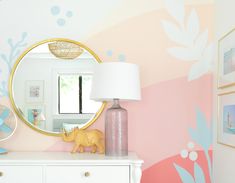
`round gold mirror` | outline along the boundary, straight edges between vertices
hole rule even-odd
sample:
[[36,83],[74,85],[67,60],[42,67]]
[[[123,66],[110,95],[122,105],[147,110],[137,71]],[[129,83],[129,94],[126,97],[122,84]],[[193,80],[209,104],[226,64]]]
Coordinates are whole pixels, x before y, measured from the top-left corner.
[[10,98],[15,111],[20,118],[30,127],[37,131],[47,135],[59,136],[63,128],[69,131],[75,127],[78,127],[84,129],[96,121],[96,120],[104,109],[105,103],[97,102],[90,100],[90,92],[94,65],[102,62],[94,52],[84,45],[76,41],[65,39],[50,39],[38,43],[32,46],[23,53],[16,62],[14,66],[11,74],[9,87],[10,91]]

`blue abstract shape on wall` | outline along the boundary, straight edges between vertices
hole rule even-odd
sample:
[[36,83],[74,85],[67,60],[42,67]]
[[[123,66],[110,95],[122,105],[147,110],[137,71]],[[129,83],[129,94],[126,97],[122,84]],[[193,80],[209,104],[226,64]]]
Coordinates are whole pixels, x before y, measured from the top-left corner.
[[[3,61],[6,65],[8,69],[6,75],[9,76],[12,68],[15,60],[20,53],[22,49],[23,48],[28,44],[25,42],[26,36],[27,38],[27,33],[25,32],[24,31],[21,35],[21,39],[18,41],[14,42],[12,38],[9,38],[7,41],[8,44],[10,48],[10,50],[8,54],[6,52],[5,54],[3,53],[0,54],[1,61]],[[0,96],[5,97],[3,96],[8,96],[7,81],[8,80],[2,80],[0,84]],[[3,71],[2,68],[0,74],[3,75]]]
[[[62,27],[66,25],[66,23],[67,19],[73,17],[73,12],[71,10],[67,10],[65,14],[66,15],[62,15],[61,11],[62,13],[62,11],[60,7],[56,5],[57,6],[52,6],[50,10],[52,15],[57,17],[57,18],[56,22],[58,26]],[[58,17],[59,15],[59,19]]]
[[4,97],[2,96],[8,96],[8,92],[7,85],[5,81],[2,81],[0,84],[0,96]]
[[[125,54],[119,54],[118,57],[118,61],[123,62],[127,61],[126,60],[126,58]],[[113,50],[109,49],[111,50],[107,50],[106,53],[107,56],[112,57],[114,55]]]
[[113,51],[111,50],[109,50],[106,52],[107,56],[111,57],[113,55]]
[[174,164],[174,168],[175,167],[177,171],[180,176],[182,183],[195,183],[194,178],[187,170],[181,167],[176,164]]
[[194,165],[194,176],[188,171],[184,168],[176,164],[174,164],[174,166],[176,169],[181,179],[182,183],[204,183],[206,182],[204,173],[202,169],[199,165],[199,164],[195,162]]
[[64,26],[66,23],[65,19],[61,18],[60,17],[57,21],[57,24],[60,26]]
[[66,14],[67,17],[70,18],[73,16],[73,12],[71,11],[67,11]]
[[213,182],[212,170],[212,166],[211,161],[209,154],[209,148],[211,147],[212,143],[212,128],[207,126],[207,121],[205,116],[201,110],[197,108],[196,113],[197,125],[196,129],[192,129],[192,128],[189,129],[189,133],[192,139],[202,147],[206,157],[210,176],[211,182]]
[[14,43],[12,39],[13,38],[9,38],[8,40],[8,44],[10,47],[10,51],[8,55],[4,54],[1,54],[1,57],[3,61],[7,64],[9,73],[11,72],[11,70],[13,63],[14,59],[18,56],[21,50],[21,48],[25,47],[28,44],[24,42],[26,41],[25,40],[27,36],[27,34],[25,31],[21,36],[21,40],[17,41],[19,42]]
[[[209,154],[209,150],[212,144],[212,128],[208,127],[206,118],[203,112],[199,109],[197,109],[196,112],[196,119],[197,125],[195,129],[190,128],[189,131],[189,135],[191,136],[192,140],[202,147],[206,158],[208,167],[209,175],[211,182],[213,182],[212,171],[212,167],[211,160]],[[191,183],[193,177],[193,183],[195,178],[195,183],[205,183],[205,176],[203,171],[201,167],[195,161],[194,166],[194,176],[193,176],[186,170],[178,165],[174,164],[175,167],[183,183]]]
[[198,163],[194,163],[194,172],[195,182],[198,183],[203,183],[207,182],[205,181],[205,177],[204,173],[202,169],[199,165]]
[[118,60],[122,62],[125,62],[126,60],[126,56],[124,54],[120,54],[118,57]]
[[205,115],[198,109],[197,108],[196,115],[197,121],[197,125],[196,129],[192,129],[192,128],[189,129],[189,133],[191,137],[194,141],[200,145],[201,145],[204,150],[209,150],[209,149],[212,144],[212,130],[211,128],[207,126],[207,123]]
[[58,6],[53,6],[51,9],[51,14],[54,15],[54,16],[59,15],[60,11],[60,7]]

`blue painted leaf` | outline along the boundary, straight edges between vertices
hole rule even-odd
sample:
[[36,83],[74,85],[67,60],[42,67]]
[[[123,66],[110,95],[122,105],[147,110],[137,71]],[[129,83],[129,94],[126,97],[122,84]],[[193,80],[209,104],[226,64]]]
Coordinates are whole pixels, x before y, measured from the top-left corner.
[[27,43],[23,43],[25,44],[20,44],[19,47],[23,47],[27,46]]
[[182,182],[185,183],[195,183],[193,176],[185,169],[176,164],[174,164],[175,167],[177,171],[180,176]]
[[194,165],[194,172],[195,182],[198,183],[205,183],[206,182],[205,179],[204,173],[202,169],[198,164],[198,163],[195,162]]
[[201,145],[204,150],[208,150],[210,147],[212,143],[212,130],[211,128],[207,126],[207,122],[204,114],[198,109],[197,110],[197,125],[196,129],[189,129],[189,133],[191,137],[194,141],[200,145]]
[[3,94],[3,98],[4,96],[8,97],[9,95],[9,94],[7,90],[4,90]]
[[15,54],[14,53],[13,58],[17,57],[20,53],[20,50],[17,50]]
[[4,89],[5,87],[6,89],[7,84],[6,81],[2,81],[1,83]]
[[2,54],[1,57],[4,61],[8,62],[8,60],[6,56],[7,55]]
[[25,39],[27,36],[27,32],[23,32],[22,35],[22,39]]
[[13,46],[13,43],[11,38],[8,39],[8,43],[12,49]]

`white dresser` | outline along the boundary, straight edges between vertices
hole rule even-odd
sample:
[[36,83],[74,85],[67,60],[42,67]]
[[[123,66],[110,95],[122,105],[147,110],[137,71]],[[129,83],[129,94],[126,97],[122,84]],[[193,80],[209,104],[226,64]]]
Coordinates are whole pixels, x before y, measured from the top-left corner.
[[143,161],[139,159],[134,153],[129,153],[129,156],[117,158],[118,157],[108,157],[103,155],[86,153],[82,154],[75,154],[60,152],[13,152],[5,155],[0,155],[0,183],[140,183],[142,173],[141,168]]

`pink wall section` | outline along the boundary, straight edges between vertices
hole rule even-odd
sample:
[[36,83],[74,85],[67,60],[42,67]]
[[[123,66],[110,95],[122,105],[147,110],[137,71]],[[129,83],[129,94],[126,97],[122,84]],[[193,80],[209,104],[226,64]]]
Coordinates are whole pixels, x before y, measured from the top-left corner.
[[[164,19],[170,19],[165,9],[160,9],[131,17],[88,38],[84,39],[84,43],[97,53],[104,61],[111,61],[117,60],[119,54],[124,54],[127,62],[137,63],[141,69],[142,100],[139,102],[122,103],[129,111],[129,149],[136,152],[145,162],[143,166],[143,176],[142,183],[148,183],[152,182],[163,183],[177,183],[181,182],[176,170],[172,164],[177,163],[192,171],[192,161],[188,160],[183,160],[178,154],[186,147],[188,142],[192,141],[188,133],[188,128],[196,128],[196,109],[199,108],[206,115],[207,121],[211,121],[212,109],[212,75],[208,73],[199,79],[188,82],[187,78],[190,68],[194,62],[181,61],[169,55],[166,50],[176,44],[169,40],[164,32],[161,22]],[[71,151],[71,145],[63,142],[58,138],[45,136],[35,132],[19,121],[19,127],[16,134],[7,142],[2,142],[1,146],[5,147],[12,151]],[[195,8],[199,16],[201,30],[208,28],[209,32],[209,40],[213,40],[213,5],[204,5],[186,6],[187,13],[191,8]],[[207,164],[200,147],[196,145],[195,150],[197,150],[199,157],[197,161],[202,166],[209,183]],[[104,112],[96,123],[89,128],[95,128],[104,129]],[[9,98],[0,98],[1,102],[10,106]],[[113,50],[114,53],[112,57],[106,55],[107,50]]]
[[126,106],[129,111],[129,119],[130,123],[129,127],[130,135],[130,149],[137,151],[141,157],[145,159],[144,169],[155,163],[163,160],[164,158],[173,156],[179,153],[186,145],[191,140],[187,132],[190,127],[195,127],[196,121],[196,108],[199,107],[206,113],[207,119],[211,120],[211,103],[212,96],[211,85],[212,79],[210,75],[207,75],[200,79],[189,83],[185,77],[159,83],[145,88],[142,94],[142,101],[136,104],[132,103]]

